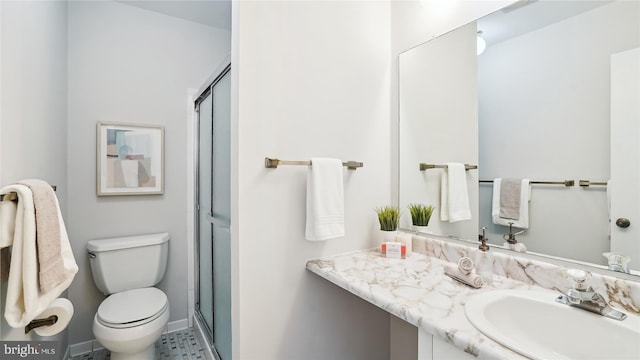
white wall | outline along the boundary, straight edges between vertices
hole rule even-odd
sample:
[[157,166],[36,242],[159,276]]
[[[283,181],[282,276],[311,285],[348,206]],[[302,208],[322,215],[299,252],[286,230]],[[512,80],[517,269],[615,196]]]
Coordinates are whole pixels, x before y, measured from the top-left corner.
[[[374,207],[390,203],[390,162],[389,85],[390,73],[389,3],[383,2],[322,2],[318,1],[256,2],[243,1],[234,5],[233,55],[234,71],[234,128],[232,188],[233,318],[233,358],[238,359],[388,359],[389,318],[388,314],[305,270],[305,260],[331,254],[372,247],[377,222]],[[323,242],[310,242],[304,239],[306,175],[305,166],[282,166],[276,169],[264,169],[264,160],[266,156],[290,160],[306,160],[318,156],[363,161],[364,167],[354,171],[345,171],[345,207],[346,237]]]
[[[66,154],[67,80],[66,31],[67,7],[65,2],[34,2],[0,1],[0,155],[0,185],[3,186],[24,178],[39,178],[57,186],[57,193],[64,216],[66,212],[67,177]],[[16,340],[24,337],[23,329],[10,329],[2,314],[0,324],[0,340]],[[63,332],[52,340],[59,340],[63,352],[66,347],[67,333]],[[4,300],[6,292],[0,291],[0,310],[4,314]]]
[[[584,188],[577,186],[577,180],[582,179],[601,182],[609,180],[610,148],[609,130],[610,122],[610,54],[640,46],[638,26],[640,19],[640,2],[619,1],[584,13],[519,37],[490,46],[479,58],[480,150],[480,179],[500,177],[528,178],[541,181],[576,180],[576,187],[533,185],[530,206],[530,230],[518,237],[518,241],[525,243],[528,250],[595,263],[607,264],[601,253],[609,250],[606,186]],[[491,224],[490,214],[492,186],[481,184],[481,225],[489,225],[488,237],[497,243],[502,243],[502,234],[507,232],[508,228]]]
[[67,86],[66,51],[66,2],[35,2],[2,1],[1,44],[2,51],[1,128],[0,153],[2,168],[0,184],[4,185],[27,177],[40,178],[58,187],[57,193],[64,211],[66,200],[66,118],[67,114],[66,101]]
[[[68,44],[69,48],[68,147],[69,187],[69,210],[68,225],[72,244],[80,270],[70,290],[70,296],[77,310],[71,325],[70,343],[76,343],[92,339],[91,323],[93,315],[103,297],[94,286],[85,249],[87,240],[106,237],[166,231],[171,234],[169,262],[165,278],[159,285],[167,294],[170,302],[171,322],[187,318],[187,235],[186,205],[187,169],[186,165],[187,121],[185,114],[188,88],[199,88],[224,57],[230,50],[230,32],[213,28],[110,1],[71,1],[69,5]],[[164,125],[165,129],[165,194],[160,196],[96,197],[95,138],[96,122],[121,122]]]

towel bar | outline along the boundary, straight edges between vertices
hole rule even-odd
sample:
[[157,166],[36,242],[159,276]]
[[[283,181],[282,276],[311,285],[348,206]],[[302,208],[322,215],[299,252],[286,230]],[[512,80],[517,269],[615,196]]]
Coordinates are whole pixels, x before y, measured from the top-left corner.
[[52,315],[48,317],[43,319],[35,319],[25,326],[25,334],[26,334],[33,329],[36,328],[44,326],[50,326],[55,324],[58,320],[58,316],[54,315]]
[[5,201],[16,201],[18,200],[17,193],[13,192],[8,193],[3,195],[0,195],[0,200]]
[[[575,185],[575,181],[573,180],[565,180],[563,181],[530,181],[530,184],[534,184],[555,185],[563,185],[567,187],[571,187]],[[491,180],[479,180],[480,183],[492,183],[495,181]]]
[[[17,195],[17,193],[13,192],[11,192],[6,194],[0,195],[0,200],[15,201],[17,201],[18,200]],[[57,190],[57,186],[53,185],[52,186],[51,186],[55,192]]]
[[[447,168],[447,165],[438,165],[432,164],[420,163],[419,166],[419,170],[422,171],[429,169],[440,168]],[[477,165],[473,165],[465,164],[465,170],[476,169],[478,168]]]
[[[266,157],[265,160],[265,168],[276,168],[280,165],[308,165],[306,166],[312,165],[311,161],[294,161],[282,160],[275,158],[270,158]],[[342,165],[347,167],[350,170],[354,170],[358,168],[363,167],[363,163],[354,161],[347,161],[342,163]]]

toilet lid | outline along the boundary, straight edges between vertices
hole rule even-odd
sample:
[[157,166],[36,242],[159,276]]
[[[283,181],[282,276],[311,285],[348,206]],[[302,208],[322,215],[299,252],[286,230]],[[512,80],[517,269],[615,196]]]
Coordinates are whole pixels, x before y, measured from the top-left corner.
[[113,294],[106,299],[100,304],[97,314],[100,321],[107,324],[130,324],[154,317],[168,306],[167,298],[165,294],[157,288],[150,287],[145,288],[129,290]]

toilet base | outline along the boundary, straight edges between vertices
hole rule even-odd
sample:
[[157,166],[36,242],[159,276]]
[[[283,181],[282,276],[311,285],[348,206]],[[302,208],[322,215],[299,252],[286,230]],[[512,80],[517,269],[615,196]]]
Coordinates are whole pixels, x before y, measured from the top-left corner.
[[155,343],[150,346],[142,351],[138,353],[133,354],[129,353],[117,353],[112,351],[110,356],[111,360],[155,360]]

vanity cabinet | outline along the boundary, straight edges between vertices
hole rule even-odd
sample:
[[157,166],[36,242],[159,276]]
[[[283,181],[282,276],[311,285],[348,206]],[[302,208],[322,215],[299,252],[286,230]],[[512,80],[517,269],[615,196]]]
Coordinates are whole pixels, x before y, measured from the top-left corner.
[[476,359],[473,355],[469,354],[449,343],[399,318],[392,315],[390,321],[390,360],[397,360],[465,360]]
[[428,333],[421,329],[417,329],[418,333],[418,360],[468,360],[475,359],[474,356],[465,352],[451,344],[443,340]]

